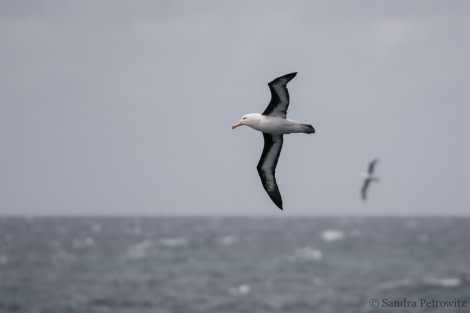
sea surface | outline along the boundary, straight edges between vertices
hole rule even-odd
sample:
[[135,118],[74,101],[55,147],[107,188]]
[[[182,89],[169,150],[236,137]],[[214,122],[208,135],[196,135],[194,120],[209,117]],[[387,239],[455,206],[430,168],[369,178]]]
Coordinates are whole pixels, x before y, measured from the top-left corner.
[[203,313],[344,312],[470,312],[470,218],[236,218],[190,217],[40,218],[0,217],[0,312],[63,313],[72,312]]

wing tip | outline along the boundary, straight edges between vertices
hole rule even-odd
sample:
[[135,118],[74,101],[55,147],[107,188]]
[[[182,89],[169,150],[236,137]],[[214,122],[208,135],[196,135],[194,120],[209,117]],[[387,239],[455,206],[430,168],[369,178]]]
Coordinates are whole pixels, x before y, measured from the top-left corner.
[[282,201],[281,199],[281,203],[277,203],[277,202],[273,200],[275,199],[272,199],[274,203],[279,209],[283,211],[283,206]]
[[[282,81],[283,84],[286,84],[291,80],[297,75],[297,72],[291,72],[293,73],[286,74],[282,76],[278,77],[271,81],[268,85],[272,85],[277,83],[281,81]],[[285,83],[284,81],[285,79]]]
[[279,78],[287,78],[288,80],[289,81],[293,79],[297,74],[297,72],[294,72],[287,74]]
[[272,194],[268,192],[269,195],[271,199],[277,207],[281,210],[283,210],[283,202],[280,193]]

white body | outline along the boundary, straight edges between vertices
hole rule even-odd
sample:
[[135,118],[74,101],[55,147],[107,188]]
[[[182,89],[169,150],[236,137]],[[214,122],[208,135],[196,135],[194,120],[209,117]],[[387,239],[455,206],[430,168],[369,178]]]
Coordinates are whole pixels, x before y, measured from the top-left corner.
[[233,126],[237,127],[241,125],[245,125],[250,127],[254,129],[265,133],[278,134],[301,133],[305,131],[304,127],[300,124],[292,120],[287,119],[283,118],[264,115],[257,113],[252,113],[244,116],[239,123]]
[[367,172],[361,172],[360,175],[361,178],[365,180],[370,180],[374,181],[378,180],[378,178],[374,176]]

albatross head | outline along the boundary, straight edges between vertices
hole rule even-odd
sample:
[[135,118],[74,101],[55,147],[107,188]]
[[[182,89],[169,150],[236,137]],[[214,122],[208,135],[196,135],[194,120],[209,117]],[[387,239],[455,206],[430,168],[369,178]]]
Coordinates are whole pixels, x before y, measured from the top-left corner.
[[232,129],[234,129],[240,126],[245,125],[252,127],[253,127],[258,124],[258,123],[260,119],[260,114],[258,113],[251,113],[242,117],[240,121],[232,125]]

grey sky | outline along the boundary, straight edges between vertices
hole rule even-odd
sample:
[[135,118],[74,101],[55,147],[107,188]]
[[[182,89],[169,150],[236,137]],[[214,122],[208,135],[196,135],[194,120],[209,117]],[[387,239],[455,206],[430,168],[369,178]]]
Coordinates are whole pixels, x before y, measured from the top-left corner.
[[[131,1],[117,3],[105,1],[1,1],[0,13],[0,214],[252,214],[256,215],[395,214],[468,214],[470,187],[470,122],[470,70],[469,3],[465,1],[370,1],[361,3],[349,1],[322,2],[288,1]],[[288,118],[312,124],[318,132],[313,135],[287,135],[276,173],[285,208],[284,213],[278,210],[262,188],[256,169],[263,145],[262,135],[246,127],[231,130],[230,126],[246,113],[262,112],[269,102],[268,81],[295,70],[299,73],[289,84],[291,99]],[[376,157],[380,159],[375,171],[382,181],[370,187],[368,203],[361,202],[359,172],[366,170],[369,161]]]

